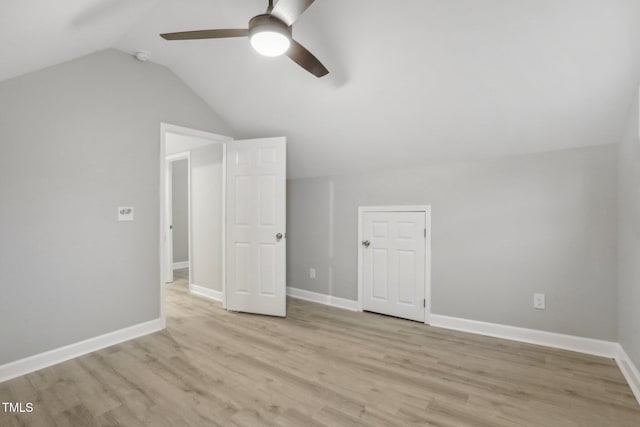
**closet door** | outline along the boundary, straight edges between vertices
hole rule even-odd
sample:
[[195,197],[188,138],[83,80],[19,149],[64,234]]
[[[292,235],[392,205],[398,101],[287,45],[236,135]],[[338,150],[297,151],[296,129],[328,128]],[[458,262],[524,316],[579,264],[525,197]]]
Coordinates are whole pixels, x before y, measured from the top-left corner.
[[363,310],[424,322],[426,305],[425,294],[425,283],[426,217],[425,212],[364,212],[363,217],[362,251],[363,261]]

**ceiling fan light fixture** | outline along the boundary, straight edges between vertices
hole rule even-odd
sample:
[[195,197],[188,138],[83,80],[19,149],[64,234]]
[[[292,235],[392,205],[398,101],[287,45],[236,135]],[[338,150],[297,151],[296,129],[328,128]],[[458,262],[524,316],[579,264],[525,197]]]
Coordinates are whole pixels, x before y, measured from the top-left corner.
[[291,30],[287,25],[270,15],[259,15],[251,20],[249,24],[249,31],[250,43],[255,50],[262,55],[270,57],[274,57],[282,55],[287,52],[291,44]]
[[270,31],[261,31],[252,35],[250,41],[253,48],[262,55],[270,57],[276,57],[286,53],[290,46],[290,39],[278,32]]

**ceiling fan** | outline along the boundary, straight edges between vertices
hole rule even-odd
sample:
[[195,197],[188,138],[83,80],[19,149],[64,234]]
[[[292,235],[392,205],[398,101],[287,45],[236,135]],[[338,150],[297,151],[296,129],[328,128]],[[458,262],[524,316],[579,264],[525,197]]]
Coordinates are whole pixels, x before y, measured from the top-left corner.
[[312,4],[315,0],[279,0],[274,7],[273,0],[269,0],[266,13],[255,16],[249,20],[248,29],[218,29],[180,32],[161,34],[160,36],[167,40],[187,40],[244,37],[249,37],[252,47],[259,53],[263,55],[273,57],[285,54],[298,65],[317,77],[321,77],[329,73],[325,66],[309,51],[292,38],[292,25],[307,8]]

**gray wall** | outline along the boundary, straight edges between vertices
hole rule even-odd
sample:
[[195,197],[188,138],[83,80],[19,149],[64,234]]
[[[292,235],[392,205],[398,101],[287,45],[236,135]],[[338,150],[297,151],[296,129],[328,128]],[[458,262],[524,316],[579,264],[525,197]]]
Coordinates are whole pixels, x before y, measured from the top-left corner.
[[640,130],[638,98],[636,98],[631,109],[627,128],[622,142],[619,148],[619,230],[618,234],[619,254],[619,341],[636,366],[640,368],[640,141],[639,134]]
[[[229,135],[233,133],[215,113],[168,69],[151,63],[141,63],[118,51],[108,50],[0,83],[0,296],[0,364],[1,364],[159,317],[159,162],[160,121]],[[117,206],[135,206],[135,222],[116,222]]]
[[[608,145],[417,169],[363,175],[294,180],[288,182],[288,286],[357,300],[357,206],[428,204],[432,206],[432,313],[608,340],[617,341],[616,253],[616,193],[617,187],[616,146]],[[533,292],[544,292],[547,297],[547,310],[541,311],[532,309]],[[309,267],[317,268],[317,280],[309,280]]]
[[172,172],[172,214],[173,236],[173,263],[189,261],[188,240],[188,176],[189,172],[187,159],[171,162]]
[[222,292],[222,148],[222,144],[214,144],[191,151],[192,221],[192,242],[191,283]]

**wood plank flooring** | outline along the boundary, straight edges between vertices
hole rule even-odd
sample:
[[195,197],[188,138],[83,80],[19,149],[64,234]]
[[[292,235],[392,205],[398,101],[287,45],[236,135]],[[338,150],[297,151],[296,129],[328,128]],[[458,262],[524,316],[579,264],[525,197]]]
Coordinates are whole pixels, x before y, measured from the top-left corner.
[[367,313],[356,313],[296,300],[289,300],[287,319],[224,312],[219,304],[190,295],[183,275],[178,274],[176,282],[168,286],[167,304],[168,326],[165,331],[130,341],[0,384],[0,402],[33,402],[34,413],[17,415],[0,412],[0,426],[408,426],[412,425],[447,426],[558,426],[567,427],[640,426],[640,408],[613,360],[429,327],[418,323]]

